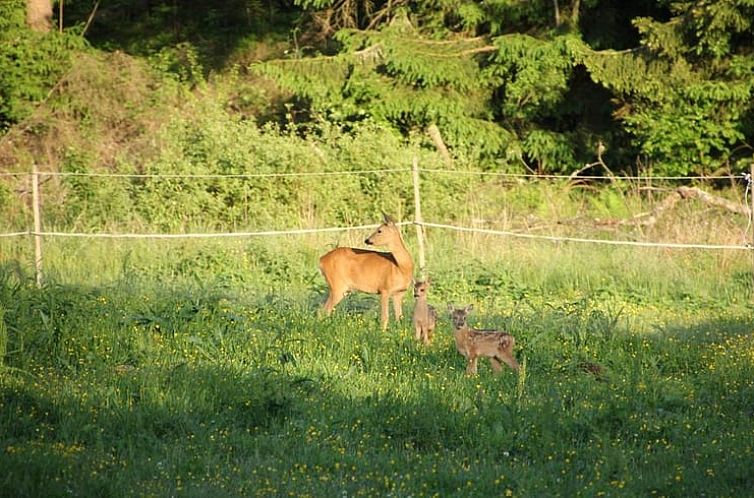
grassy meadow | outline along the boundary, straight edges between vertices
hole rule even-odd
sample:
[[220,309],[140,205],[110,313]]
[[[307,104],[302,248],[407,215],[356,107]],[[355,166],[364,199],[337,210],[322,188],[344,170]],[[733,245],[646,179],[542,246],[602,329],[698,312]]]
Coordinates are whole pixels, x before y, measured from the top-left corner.
[[[45,244],[47,283],[41,290],[33,285],[28,241],[3,242],[0,275],[0,346],[4,351],[0,382],[0,495],[15,496],[745,496],[754,488],[754,334],[751,299],[751,262],[740,254],[559,244],[429,230],[427,260],[434,283],[429,299],[443,315],[430,348],[415,343],[409,319],[380,331],[376,296],[351,295],[328,320],[317,316],[327,290],[315,262],[336,236],[317,236],[211,241],[128,241],[49,239]],[[475,304],[471,325],[503,328],[515,335],[522,371],[494,375],[485,361],[477,378],[465,377],[463,358],[455,351],[445,303]],[[403,229],[408,246],[416,248],[412,226]],[[357,242],[367,234],[353,233],[339,242]],[[413,298],[404,300],[404,312],[410,316]]]

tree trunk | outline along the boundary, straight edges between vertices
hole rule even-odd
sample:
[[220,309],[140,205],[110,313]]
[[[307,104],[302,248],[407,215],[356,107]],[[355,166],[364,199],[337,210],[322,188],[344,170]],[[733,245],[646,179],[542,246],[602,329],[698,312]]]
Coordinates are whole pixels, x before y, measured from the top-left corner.
[[553,0],[554,8],[554,13],[555,27],[559,27],[561,23],[560,12],[558,2],[558,0]]
[[571,18],[570,20],[572,30],[578,31],[580,16],[580,0],[572,0],[571,11]]
[[27,24],[32,30],[42,32],[49,32],[52,24],[52,0],[26,0],[26,18]]
[[433,123],[428,126],[426,131],[432,140],[441,156],[447,164],[451,164],[452,160],[451,156],[442,138],[442,136],[438,126]]

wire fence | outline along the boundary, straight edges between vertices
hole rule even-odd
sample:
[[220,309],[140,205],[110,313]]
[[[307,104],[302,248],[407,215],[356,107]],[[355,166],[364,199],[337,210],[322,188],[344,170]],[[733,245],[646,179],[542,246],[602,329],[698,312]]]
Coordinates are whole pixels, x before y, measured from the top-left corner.
[[711,244],[687,244],[663,242],[649,242],[622,240],[579,238],[560,236],[552,236],[531,234],[516,232],[478,228],[470,228],[446,224],[430,223],[421,223],[422,226],[435,228],[446,229],[462,232],[476,233],[509,237],[556,242],[568,242],[639,247],[681,249],[735,250],[748,250],[752,248],[751,244],[735,245]]
[[[322,233],[342,232],[372,229],[379,227],[378,223],[367,225],[303,229],[252,231],[201,233],[88,233],[66,232],[46,231],[36,232],[32,231],[16,233],[15,235],[27,235],[47,237],[92,238],[123,239],[189,239],[204,238],[208,239],[215,238],[237,238],[261,236],[276,236],[299,235]],[[401,226],[416,224],[413,222],[400,222],[395,224]]]
[[[41,170],[36,173],[44,177],[82,177],[152,179],[246,179],[292,177],[312,177],[358,175],[394,173],[411,173],[413,168],[384,168],[378,169],[302,172],[209,174],[121,173],[75,172],[47,171]],[[684,176],[624,175],[579,175],[520,173],[434,168],[419,168],[419,173],[443,174],[461,176],[488,176],[504,178],[539,180],[577,180],[650,182],[655,181],[700,181],[723,180],[734,181],[747,180],[749,174],[732,175],[721,177],[714,177],[698,175]],[[34,173],[16,172],[0,173],[0,177],[4,176],[13,177],[27,177]]]
[[35,168],[32,173],[0,173],[0,177],[30,177],[33,195],[34,228],[24,231],[0,233],[0,238],[31,237],[35,240],[36,263],[39,283],[41,280],[41,242],[43,238],[138,239],[187,239],[238,238],[300,235],[373,229],[379,225],[366,225],[335,227],[207,233],[121,233],[45,231],[41,228],[40,177],[78,177],[136,179],[175,179],[194,180],[198,179],[227,180],[296,177],[317,177],[359,175],[376,175],[394,173],[413,173],[414,196],[416,218],[399,225],[416,225],[420,246],[420,261],[424,262],[423,245],[423,229],[428,228],[524,239],[564,243],[574,243],[673,249],[722,250],[750,250],[754,247],[749,242],[748,230],[752,225],[753,206],[748,206],[749,196],[754,169],[749,173],[724,177],[728,180],[745,182],[748,217],[747,232],[744,236],[745,242],[739,245],[721,244],[705,244],[599,239],[536,234],[452,225],[438,222],[425,222],[421,216],[421,196],[419,186],[419,173],[429,174],[490,176],[523,180],[596,180],[609,182],[620,181],[635,182],[711,180],[707,176],[669,176],[543,175],[464,170],[419,168],[415,161],[413,168],[391,168],[337,171],[230,174],[167,174],[68,172],[40,171]]
[[[39,176],[60,177],[91,177],[114,178],[153,179],[247,179],[293,177],[312,177],[358,175],[394,173],[404,173],[411,172],[411,168],[389,168],[385,169],[359,170],[336,171],[306,172],[251,173],[237,174],[160,174],[138,173],[113,173],[67,172],[39,171]],[[28,177],[28,173],[18,175]]]

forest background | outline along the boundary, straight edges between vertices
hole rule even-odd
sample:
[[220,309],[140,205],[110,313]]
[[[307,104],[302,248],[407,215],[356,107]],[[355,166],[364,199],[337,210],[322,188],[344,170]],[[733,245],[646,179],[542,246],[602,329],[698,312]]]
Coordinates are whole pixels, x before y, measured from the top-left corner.
[[[43,170],[62,172],[165,173],[237,173],[406,166],[419,154],[423,166],[470,168],[496,172],[567,174],[720,175],[740,174],[750,168],[752,158],[754,63],[753,2],[746,0],[706,2],[635,1],[487,1],[376,2],[315,0],[203,2],[199,5],[173,1],[12,1],[2,3],[0,34],[0,169],[7,172],[30,172],[33,161]],[[152,224],[176,224],[172,213],[163,213],[165,196],[184,196],[185,219],[197,210],[225,223],[238,221],[243,189],[204,184],[187,195],[162,182],[68,183],[48,186],[47,195],[66,203],[50,202],[66,212],[46,211],[52,224],[80,222],[85,200],[91,223],[122,221]],[[0,210],[13,226],[28,216],[28,201],[17,202],[25,177],[0,182]],[[344,217],[334,206],[319,206],[323,219]]]

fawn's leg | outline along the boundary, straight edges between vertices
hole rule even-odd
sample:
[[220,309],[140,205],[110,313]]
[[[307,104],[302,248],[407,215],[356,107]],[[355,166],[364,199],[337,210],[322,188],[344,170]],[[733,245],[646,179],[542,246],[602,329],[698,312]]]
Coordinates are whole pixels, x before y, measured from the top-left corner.
[[467,375],[476,375],[477,373],[477,357],[471,357],[468,361],[466,372]]
[[512,353],[507,353],[503,355],[502,354],[501,358],[507,365],[515,371],[518,371],[519,367],[519,365]]
[[346,289],[331,288],[329,295],[323,307],[323,308],[327,316],[331,315],[336,305],[341,301],[342,301],[346,294]]
[[502,367],[500,362],[497,358],[493,357],[490,357],[490,361],[492,368],[495,373],[499,373],[501,371]]

